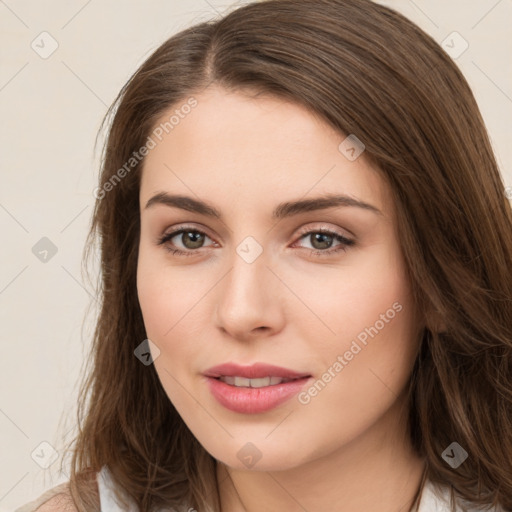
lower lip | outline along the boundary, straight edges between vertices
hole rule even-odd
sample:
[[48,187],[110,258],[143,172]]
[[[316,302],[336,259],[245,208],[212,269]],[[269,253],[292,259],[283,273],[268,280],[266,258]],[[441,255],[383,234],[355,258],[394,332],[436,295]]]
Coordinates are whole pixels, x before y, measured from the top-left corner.
[[236,387],[225,383],[216,378],[208,377],[207,379],[210,390],[217,401],[226,408],[235,412],[247,414],[252,414],[265,412],[274,408],[288,400],[299,392],[311,377],[306,377],[275,385],[258,388],[242,387]]

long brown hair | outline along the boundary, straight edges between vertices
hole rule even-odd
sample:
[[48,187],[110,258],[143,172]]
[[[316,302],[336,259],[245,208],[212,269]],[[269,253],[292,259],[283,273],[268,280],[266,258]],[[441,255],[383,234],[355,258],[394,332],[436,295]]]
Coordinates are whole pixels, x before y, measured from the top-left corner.
[[[426,461],[426,476],[432,483],[450,486],[452,501],[458,496],[472,503],[500,505],[512,511],[512,211],[478,106],[463,74],[433,39],[399,13],[368,0],[269,0],[240,7],[219,19],[201,23],[172,36],[150,56],[124,86],[103,120],[109,122],[95,209],[84,255],[88,257],[97,240],[101,257],[100,310],[91,350],[90,370],[84,375],[79,398],[78,433],[73,445],[70,481],[71,494],[81,512],[99,509],[92,476],[106,463],[117,486],[133,499],[142,512],[185,503],[199,511],[220,511],[214,460],[195,439],[164,392],[153,365],[144,366],[133,353],[146,336],[136,288],[136,274],[139,237],[139,185],[144,159],[125,165],[148,140],[162,114],[181,105],[214,82],[229,91],[250,90],[299,103],[343,134],[354,134],[365,144],[365,154],[390,186],[396,208],[399,237],[415,302],[424,316],[421,343],[408,388],[410,437],[413,447]],[[441,454],[455,441],[468,453],[468,458],[456,469],[446,463]]]

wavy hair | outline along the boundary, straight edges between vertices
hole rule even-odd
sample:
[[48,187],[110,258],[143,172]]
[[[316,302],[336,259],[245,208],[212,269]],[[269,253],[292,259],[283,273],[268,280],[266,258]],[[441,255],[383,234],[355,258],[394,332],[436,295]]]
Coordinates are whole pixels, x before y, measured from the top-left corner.
[[[408,383],[408,429],[413,447],[426,461],[425,476],[436,485],[449,485],[453,511],[459,497],[477,505],[494,505],[512,509],[512,211],[479,108],[462,73],[439,45],[416,25],[394,10],[366,0],[268,0],[239,7],[219,19],[202,22],[175,34],[154,51],[126,83],[104,117],[102,128],[108,123],[94,212],[83,256],[86,260],[97,242],[102,265],[97,294],[100,305],[88,364],[80,387],[77,434],[73,442],[70,481],[71,494],[80,512],[100,509],[93,475],[106,463],[117,486],[138,505],[141,512],[154,512],[160,507],[186,504],[200,511],[221,511],[215,461],[190,432],[164,391],[153,365],[144,366],[133,354],[146,335],[136,289],[136,272],[140,230],[139,191],[143,160],[125,165],[145,143],[163,114],[214,83],[229,91],[254,91],[303,105],[342,134],[354,134],[365,144],[365,154],[390,186],[397,213],[399,239],[414,300],[422,314],[421,345]],[[442,459],[442,453],[454,440],[470,454],[466,461],[455,470]]]

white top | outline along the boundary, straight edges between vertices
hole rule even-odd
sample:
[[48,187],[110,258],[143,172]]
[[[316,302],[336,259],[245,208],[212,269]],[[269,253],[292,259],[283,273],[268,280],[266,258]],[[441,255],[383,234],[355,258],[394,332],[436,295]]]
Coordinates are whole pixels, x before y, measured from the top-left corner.
[[[114,487],[114,484],[112,480],[107,466],[103,466],[97,474],[97,478],[100,500],[100,508],[101,512],[139,512],[139,510],[130,497],[126,496],[126,499],[130,504],[127,509],[121,507],[117,501],[113,491]],[[159,509],[159,512],[196,512],[193,508],[189,508],[183,505],[180,509],[170,508]]]
[[[425,483],[422,493],[418,512],[450,512],[449,499],[449,488],[445,486],[439,494],[432,483],[428,479]],[[125,512],[116,502],[112,492],[113,486],[107,467],[105,465],[98,474],[98,483],[100,495],[101,512]],[[506,512],[500,508],[486,509],[466,506],[466,512]],[[129,512],[138,512],[136,505],[128,509]],[[175,512],[167,509],[162,509],[161,512]],[[185,512],[194,509],[189,509],[185,508],[181,509]],[[461,508],[457,506],[457,512],[462,512]]]
[[[136,506],[130,498],[127,499],[131,504],[128,509],[121,508],[115,497],[113,490],[114,486],[109,472],[107,466],[103,466],[97,474],[97,478],[100,500],[100,508],[101,512],[139,512]],[[438,492],[436,487],[428,480],[425,483],[421,497],[419,508],[419,512],[450,512],[449,501],[449,487],[444,487]],[[37,499],[18,508],[13,512],[34,512],[46,502],[54,496],[66,490],[67,483],[63,483],[47,491]],[[474,507],[468,507],[466,503],[467,512],[506,512],[501,507],[488,509]],[[191,512],[192,509],[184,505],[179,510],[175,509],[161,509],[160,512]],[[463,512],[463,509],[457,506],[457,512]]]

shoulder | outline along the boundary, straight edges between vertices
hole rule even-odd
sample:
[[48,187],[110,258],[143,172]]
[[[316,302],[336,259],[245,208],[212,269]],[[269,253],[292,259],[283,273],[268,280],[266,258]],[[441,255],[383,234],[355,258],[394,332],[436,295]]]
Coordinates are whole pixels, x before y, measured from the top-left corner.
[[65,493],[61,493],[51,498],[38,507],[34,512],[79,512],[73,501],[69,493],[67,492]]
[[15,510],[15,512],[77,512],[78,509],[75,506],[69,490],[69,482],[65,482],[46,491],[35,500],[25,504]]

